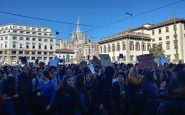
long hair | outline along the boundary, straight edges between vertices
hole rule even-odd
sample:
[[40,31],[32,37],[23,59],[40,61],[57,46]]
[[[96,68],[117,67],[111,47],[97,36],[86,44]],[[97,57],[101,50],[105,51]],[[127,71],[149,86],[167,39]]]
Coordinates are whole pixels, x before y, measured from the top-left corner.
[[76,88],[80,91],[82,91],[84,88],[84,82],[85,78],[84,74],[78,74],[76,78]]
[[58,91],[64,94],[67,94],[72,92],[73,90],[74,89],[67,84],[67,80],[72,77],[74,77],[70,74],[66,74],[63,78],[61,83],[59,84]]
[[44,71],[42,72],[44,76],[50,80],[52,79],[51,75],[50,75],[49,71]]

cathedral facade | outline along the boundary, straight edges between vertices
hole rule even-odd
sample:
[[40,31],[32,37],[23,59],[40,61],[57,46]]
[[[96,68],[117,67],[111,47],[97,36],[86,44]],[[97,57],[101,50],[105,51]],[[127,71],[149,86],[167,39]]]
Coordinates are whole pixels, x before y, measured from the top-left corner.
[[60,49],[66,49],[71,50],[75,52],[74,56],[73,61],[77,61],[77,62],[90,60],[94,57],[93,56],[98,54],[98,45],[92,42],[91,41],[86,35],[85,33],[81,31],[80,26],[80,22],[78,17],[76,31],[72,33],[71,40],[72,41],[68,41],[60,40],[59,43]]

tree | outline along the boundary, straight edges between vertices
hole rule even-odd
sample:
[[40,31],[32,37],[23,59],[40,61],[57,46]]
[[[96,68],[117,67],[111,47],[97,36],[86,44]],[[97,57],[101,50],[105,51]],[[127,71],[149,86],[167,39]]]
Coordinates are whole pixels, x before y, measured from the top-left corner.
[[164,50],[162,48],[160,44],[158,44],[154,45],[151,49],[150,47],[149,52],[151,54],[153,54],[154,58],[158,60],[159,60],[161,56],[166,56],[164,54]]

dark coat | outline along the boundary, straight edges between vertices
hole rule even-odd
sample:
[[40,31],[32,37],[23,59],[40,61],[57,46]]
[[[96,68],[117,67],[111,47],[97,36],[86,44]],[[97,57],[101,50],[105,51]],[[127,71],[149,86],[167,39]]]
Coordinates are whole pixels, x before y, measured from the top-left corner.
[[166,99],[161,102],[157,112],[157,115],[185,115],[185,99],[177,99],[170,98]]
[[98,111],[100,109],[98,108],[100,104],[103,104],[104,108],[104,109],[109,111],[110,114],[111,110],[110,112],[111,108],[111,94],[112,82],[112,78],[114,74],[114,69],[111,67],[106,67],[105,70],[105,74],[101,74],[99,77],[97,74],[96,79],[94,82],[93,93],[92,92],[93,98],[93,107],[94,111]]
[[79,105],[80,99],[78,93],[74,91],[70,92],[67,94],[66,94],[61,91],[57,91],[56,94],[56,101],[55,99],[56,103],[56,109],[57,115],[75,115],[78,111],[79,113],[78,103]]
[[[113,82],[112,91],[112,97],[113,105],[115,106],[114,108],[114,112],[117,114],[126,114],[128,106],[128,88],[125,84],[123,88],[122,87],[120,91],[120,86],[119,82],[115,82],[114,84]],[[121,91],[125,91],[125,94],[123,95],[121,95]]]

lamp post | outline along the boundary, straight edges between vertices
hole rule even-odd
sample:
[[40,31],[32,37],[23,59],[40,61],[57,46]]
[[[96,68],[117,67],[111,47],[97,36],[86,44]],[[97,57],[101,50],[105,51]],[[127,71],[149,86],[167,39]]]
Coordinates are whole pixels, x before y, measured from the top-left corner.
[[176,33],[177,29],[176,20],[174,17],[174,30],[175,44],[175,52],[176,50],[175,58],[177,61],[178,64],[179,62],[179,56],[178,49],[178,45],[177,32]]
[[[128,30],[129,38],[127,40],[127,62],[130,63],[130,28],[128,26]],[[134,15],[128,12],[126,13],[125,14],[129,16],[130,19],[132,15],[133,16]]]
[[142,31],[142,35],[141,46],[142,56],[143,54],[143,49],[144,48],[143,44],[144,46],[143,41],[143,29]]

